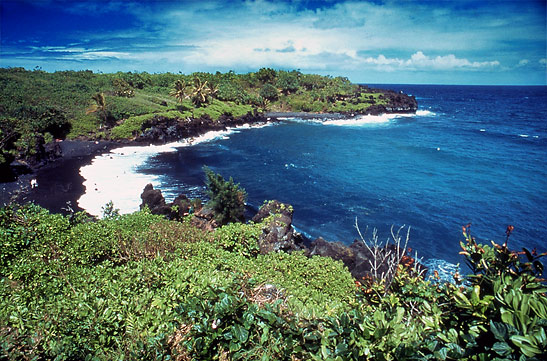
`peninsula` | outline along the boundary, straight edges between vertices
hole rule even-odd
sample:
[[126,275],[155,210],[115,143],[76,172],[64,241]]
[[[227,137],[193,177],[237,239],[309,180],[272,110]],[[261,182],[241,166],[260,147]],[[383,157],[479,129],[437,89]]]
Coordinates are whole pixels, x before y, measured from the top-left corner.
[[225,73],[162,74],[132,73],[97,74],[90,71],[63,71],[52,73],[37,70],[29,71],[22,68],[2,68],[0,74],[0,182],[12,181],[21,175],[63,156],[63,148],[59,144],[61,140],[104,141],[126,144],[133,142],[155,144],[196,136],[211,130],[219,130],[227,127],[275,120],[287,112],[301,112],[318,114],[322,117],[331,116],[352,117],[360,114],[413,113],[417,111],[417,103],[414,97],[396,91],[375,89],[351,83],[347,78],[325,76],[265,68],[247,74]]

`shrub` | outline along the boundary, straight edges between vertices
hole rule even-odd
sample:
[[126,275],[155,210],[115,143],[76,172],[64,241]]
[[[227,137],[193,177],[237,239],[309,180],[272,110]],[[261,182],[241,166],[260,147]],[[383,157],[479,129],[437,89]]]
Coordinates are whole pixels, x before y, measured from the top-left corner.
[[225,225],[215,231],[215,242],[225,250],[249,257],[254,257],[259,253],[258,240],[262,232],[261,225],[249,224],[234,223]]
[[235,184],[232,178],[227,181],[219,174],[216,174],[208,168],[204,166],[204,171],[206,175],[206,179],[207,193],[210,198],[208,205],[214,210],[216,221],[223,225],[233,222],[240,222],[244,220],[246,193],[244,189],[240,188],[239,184]]

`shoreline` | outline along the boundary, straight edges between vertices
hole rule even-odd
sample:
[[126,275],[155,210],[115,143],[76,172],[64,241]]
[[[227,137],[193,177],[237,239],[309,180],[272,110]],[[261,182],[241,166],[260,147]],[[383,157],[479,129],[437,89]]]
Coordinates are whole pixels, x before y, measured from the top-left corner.
[[[87,211],[78,205],[78,200],[86,193],[85,180],[80,171],[83,167],[91,165],[95,158],[108,154],[116,149],[132,147],[143,148],[152,146],[157,147],[163,147],[178,143],[182,146],[194,144],[195,139],[211,132],[224,132],[233,129],[251,127],[258,127],[279,122],[276,116],[253,117],[233,126],[222,126],[215,129],[209,129],[197,130],[195,134],[172,141],[160,141],[154,142],[149,140],[131,139],[124,139],[119,141],[105,140],[65,140],[58,142],[62,150],[61,157],[33,170],[29,173],[19,175],[16,181],[0,183],[0,207],[6,206],[11,203],[24,203],[32,202],[41,206],[53,213],[64,213],[68,202],[74,211]],[[30,184],[35,181],[37,185],[33,188]]]
[[[33,202],[45,208],[54,213],[65,213],[68,201],[73,211],[89,211],[79,206],[78,201],[87,194],[85,184],[88,180],[81,175],[81,169],[92,165],[94,160],[109,154],[116,149],[133,147],[143,149],[152,147],[156,149],[148,154],[155,154],[162,151],[173,151],[177,147],[195,145],[195,140],[209,133],[230,132],[239,128],[250,128],[271,125],[292,118],[298,118],[306,120],[322,119],[326,124],[330,121],[347,121],[357,118],[358,114],[297,112],[268,112],[261,115],[243,119],[237,119],[232,126],[226,124],[209,127],[205,125],[204,129],[194,129],[194,134],[175,140],[167,139],[152,141],[148,139],[126,139],[118,141],[65,140],[58,143],[62,150],[62,156],[55,160],[26,174],[20,175],[16,181],[0,184],[0,207],[13,202],[22,203]],[[387,113],[379,116],[398,116],[394,113]],[[37,182],[37,187],[30,187],[33,180]],[[135,201],[140,201],[138,194]],[[138,189],[139,194],[143,189]]]
[[[77,199],[85,190],[83,186],[83,179],[79,172],[80,168],[91,163],[94,157],[108,152],[113,149],[124,146],[124,144],[110,141],[65,140],[58,143],[63,152],[60,158],[39,168],[34,169],[32,173],[20,175],[16,181],[0,184],[0,205],[4,206],[12,202],[22,203],[33,202],[55,213],[62,212],[69,200],[71,203],[71,207],[76,211],[84,210],[77,207]],[[31,180],[36,180],[37,186],[31,188]]]

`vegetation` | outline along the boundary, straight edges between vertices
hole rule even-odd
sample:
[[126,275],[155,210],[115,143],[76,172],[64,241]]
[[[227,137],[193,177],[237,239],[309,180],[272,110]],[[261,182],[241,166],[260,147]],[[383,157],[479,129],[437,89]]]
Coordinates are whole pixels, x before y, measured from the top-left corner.
[[298,71],[285,71],[266,68],[247,74],[223,73],[163,74],[135,73],[96,74],[90,71],[64,71],[49,73],[39,70],[27,71],[22,68],[0,68],[0,169],[16,159],[25,159],[32,155],[41,137],[48,141],[67,138],[100,139],[131,139],[145,130],[149,120],[159,117],[174,119],[198,118],[205,115],[216,121],[223,115],[242,116],[254,110],[332,112],[366,112],[369,107],[388,103],[383,93],[350,83],[346,78],[304,74]]
[[341,262],[318,256],[309,258],[300,252],[259,255],[257,243],[264,224],[231,223],[209,232],[195,228],[188,217],[179,222],[166,220],[145,210],[128,215],[119,215],[111,205],[105,207],[105,218],[96,221],[80,213],[63,216],[29,204],[8,206],[0,210],[0,354],[2,359],[67,359],[282,360],[443,360],[452,359],[485,360],[540,360],[546,357],[547,300],[540,259],[544,255],[526,250],[520,253],[510,252],[507,246],[510,228],[504,245],[483,246],[477,243],[465,226],[462,250],[473,273],[465,280],[456,275],[454,283],[426,280],[402,261],[388,286],[382,277],[355,281]]
[[204,170],[206,175],[207,192],[210,199],[209,205],[213,210],[215,214],[217,222],[222,225],[232,222],[240,222],[244,221],[245,203],[247,195],[245,191],[237,184],[235,184],[232,178],[227,181],[220,174],[216,174],[211,170],[205,166]]

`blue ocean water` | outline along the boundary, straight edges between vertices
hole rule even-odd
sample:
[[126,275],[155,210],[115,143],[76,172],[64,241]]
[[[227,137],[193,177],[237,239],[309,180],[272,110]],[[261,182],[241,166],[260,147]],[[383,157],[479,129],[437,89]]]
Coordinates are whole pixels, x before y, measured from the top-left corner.
[[547,250],[547,87],[539,87],[396,85],[372,85],[416,95],[419,105],[418,115],[387,120],[338,125],[291,118],[279,124],[256,129],[241,130],[220,139],[152,157],[137,170],[141,173],[160,175],[162,189],[169,194],[187,193],[191,196],[204,196],[204,178],[202,167],[206,165],[227,178],[231,176],[247,190],[249,206],[256,209],[266,200],[275,199],[292,204],[295,210],[294,225],[311,238],[319,237],[349,244],[359,236],[354,226],[356,217],[361,229],[377,227],[380,239],[387,239],[391,226],[410,225],[410,245],[425,260],[461,263],[459,243],[462,239],[461,226],[470,223],[472,234],[481,242],[504,242],[507,224],[516,227],[508,245],[516,250],[525,247]]

